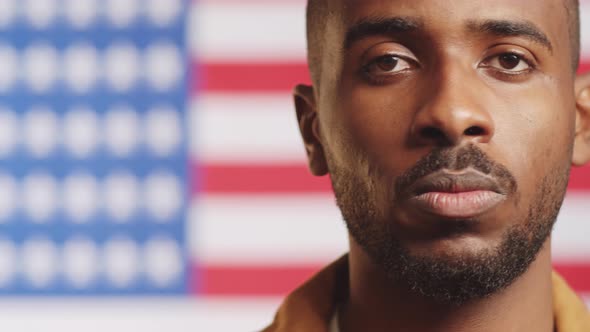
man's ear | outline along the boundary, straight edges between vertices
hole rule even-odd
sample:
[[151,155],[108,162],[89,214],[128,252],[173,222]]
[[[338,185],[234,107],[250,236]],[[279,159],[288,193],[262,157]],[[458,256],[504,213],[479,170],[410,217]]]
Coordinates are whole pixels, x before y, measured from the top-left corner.
[[328,172],[327,164],[321,140],[319,122],[315,97],[313,87],[306,85],[297,85],[293,92],[296,111],[299,127],[304,143],[307,155],[310,170],[313,175],[320,176],[327,174]]
[[575,166],[582,166],[590,161],[590,73],[577,75],[575,84],[576,102],[576,119],[575,130],[574,149],[572,163]]

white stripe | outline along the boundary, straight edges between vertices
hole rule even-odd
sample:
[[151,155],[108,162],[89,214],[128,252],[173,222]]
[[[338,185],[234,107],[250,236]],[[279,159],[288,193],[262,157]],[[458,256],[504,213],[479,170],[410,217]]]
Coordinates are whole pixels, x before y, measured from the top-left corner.
[[277,61],[304,61],[306,45],[305,36],[305,2],[288,3],[277,1],[269,1],[262,3],[252,3],[235,1],[231,3],[216,2],[198,3],[192,6],[188,28],[189,46],[194,54],[202,61],[219,61],[228,60],[234,62]]
[[[222,195],[205,195],[195,200],[192,208],[187,232],[193,257],[203,264],[211,263],[220,264],[250,264],[254,263],[273,264],[326,263],[347,251],[347,233],[344,223],[331,195],[327,194],[275,196]],[[590,262],[590,242],[587,237],[590,232],[590,225],[587,221],[589,195],[568,195],[552,237],[554,262]]]
[[585,1],[581,1],[580,3],[581,37],[581,53],[582,61],[590,62],[590,2]]
[[191,212],[187,233],[193,257],[201,264],[218,264],[243,265],[260,263],[288,265],[293,264],[325,264],[337,258],[347,251],[347,230],[331,195],[319,195],[285,196],[263,196],[259,197],[239,196],[219,196],[207,195],[196,199]]
[[306,163],[306,156],[298,126],[292,99],[289,94],[271,95],[256,95],[206,94],[196,98],[190,112],[191,144],[191,154],[204,162],[219,162],[238,163],[245,162],[270,164],[271,163],[285,162]]
[[[218,1],[208,1],[199,3],[193,5],[189,18],[189,44],[193,54],[203,61],[259,62],[278,61],[304,61],[306,52],[305,29],[305,1],[297,2],[266,1],[259,3],[253,3],[233,1],[228,2]],[[590,61],[590,2],[582,1],[580,5],[581,27],[581,42],[582,56],[586,61]]]
[[177,332],[206,331],[226,332],[235,331],[259,331],[270,323],[282,299],[274,297],[250,298],[169,298],[108,298],[102,299],[90,298],[86,299],[78,298],[4,298],[0,300],[0,316],[3,330],[18,332],[54,331],[65,332],[100,332],[111,331],[115,332],[132,331],[150,332],[173,331]]
[[590,263],[590,221],[589,217],[590,197],[590,192],[586,193],[581,193],[569,193],[566,198],[561,210],[560,215],[556,223],[552,238],[552,248],[554,260],[559,261],[573,262],[580,261]]

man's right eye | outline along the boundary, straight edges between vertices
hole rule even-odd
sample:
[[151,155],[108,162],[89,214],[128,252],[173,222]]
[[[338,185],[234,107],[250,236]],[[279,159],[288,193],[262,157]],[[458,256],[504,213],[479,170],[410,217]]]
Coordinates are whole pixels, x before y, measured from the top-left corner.
[[386,55],[379,57],[368,63],[365,67],[365,72],[369,75],[387,75],[396,74],[407,70],[412,68],[413,66],[410,61],[396,55],[390,54],[392,55]]

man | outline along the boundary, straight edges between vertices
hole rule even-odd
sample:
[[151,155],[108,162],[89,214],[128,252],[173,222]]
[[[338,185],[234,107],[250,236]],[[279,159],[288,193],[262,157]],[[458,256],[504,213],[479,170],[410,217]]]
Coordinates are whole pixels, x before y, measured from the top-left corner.
[[328,174],[350,235],[350,251],[287,297],[267,331],[474,331],[590,332],[590,318],[584,306],[560,277],[551,272],[550,233],[565,194],[570,167],[590,161],[590,77],[576,77],[579,49],[578,3],[572,0],[311,0],[308,5],[308,54],[314,87],[299,85],[295,90],[296,111],[312,174],[319,176]]

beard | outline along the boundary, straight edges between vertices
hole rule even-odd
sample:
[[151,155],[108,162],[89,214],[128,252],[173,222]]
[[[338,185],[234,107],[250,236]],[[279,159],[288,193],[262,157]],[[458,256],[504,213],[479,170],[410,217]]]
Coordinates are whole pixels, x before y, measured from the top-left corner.
[[[513,220],[511,225],[502,235],[498,245],[467,254],[445,254],[441,255],[413,254],[403,244],[391,222],[379,216],[374,193],[375,183],[369,184],[363,181],[353,172],[336,167],[333,160],[329,158],[330,173],[336,200],[351,236],[375,264],[383,270],[392,283],[403,285],[412,291],[437,302],[454,305],[460,305],[472,300],[484,298],[507,287],[527,270],[550,235],[565,195],[569,174],[569,164],[554,168],[542,178],[532,199],[524,220]],[[414,181],[433,172],[445,169],[462,169],[471,167],[486,174],[491,174],[508,185],[512,194],[517,195],[516,180],[505,167],[492,161],[477,147],[470,145],[459,149],[438,149],[423,158],[413,167],[396,179],[392,192],[397,192]]]

